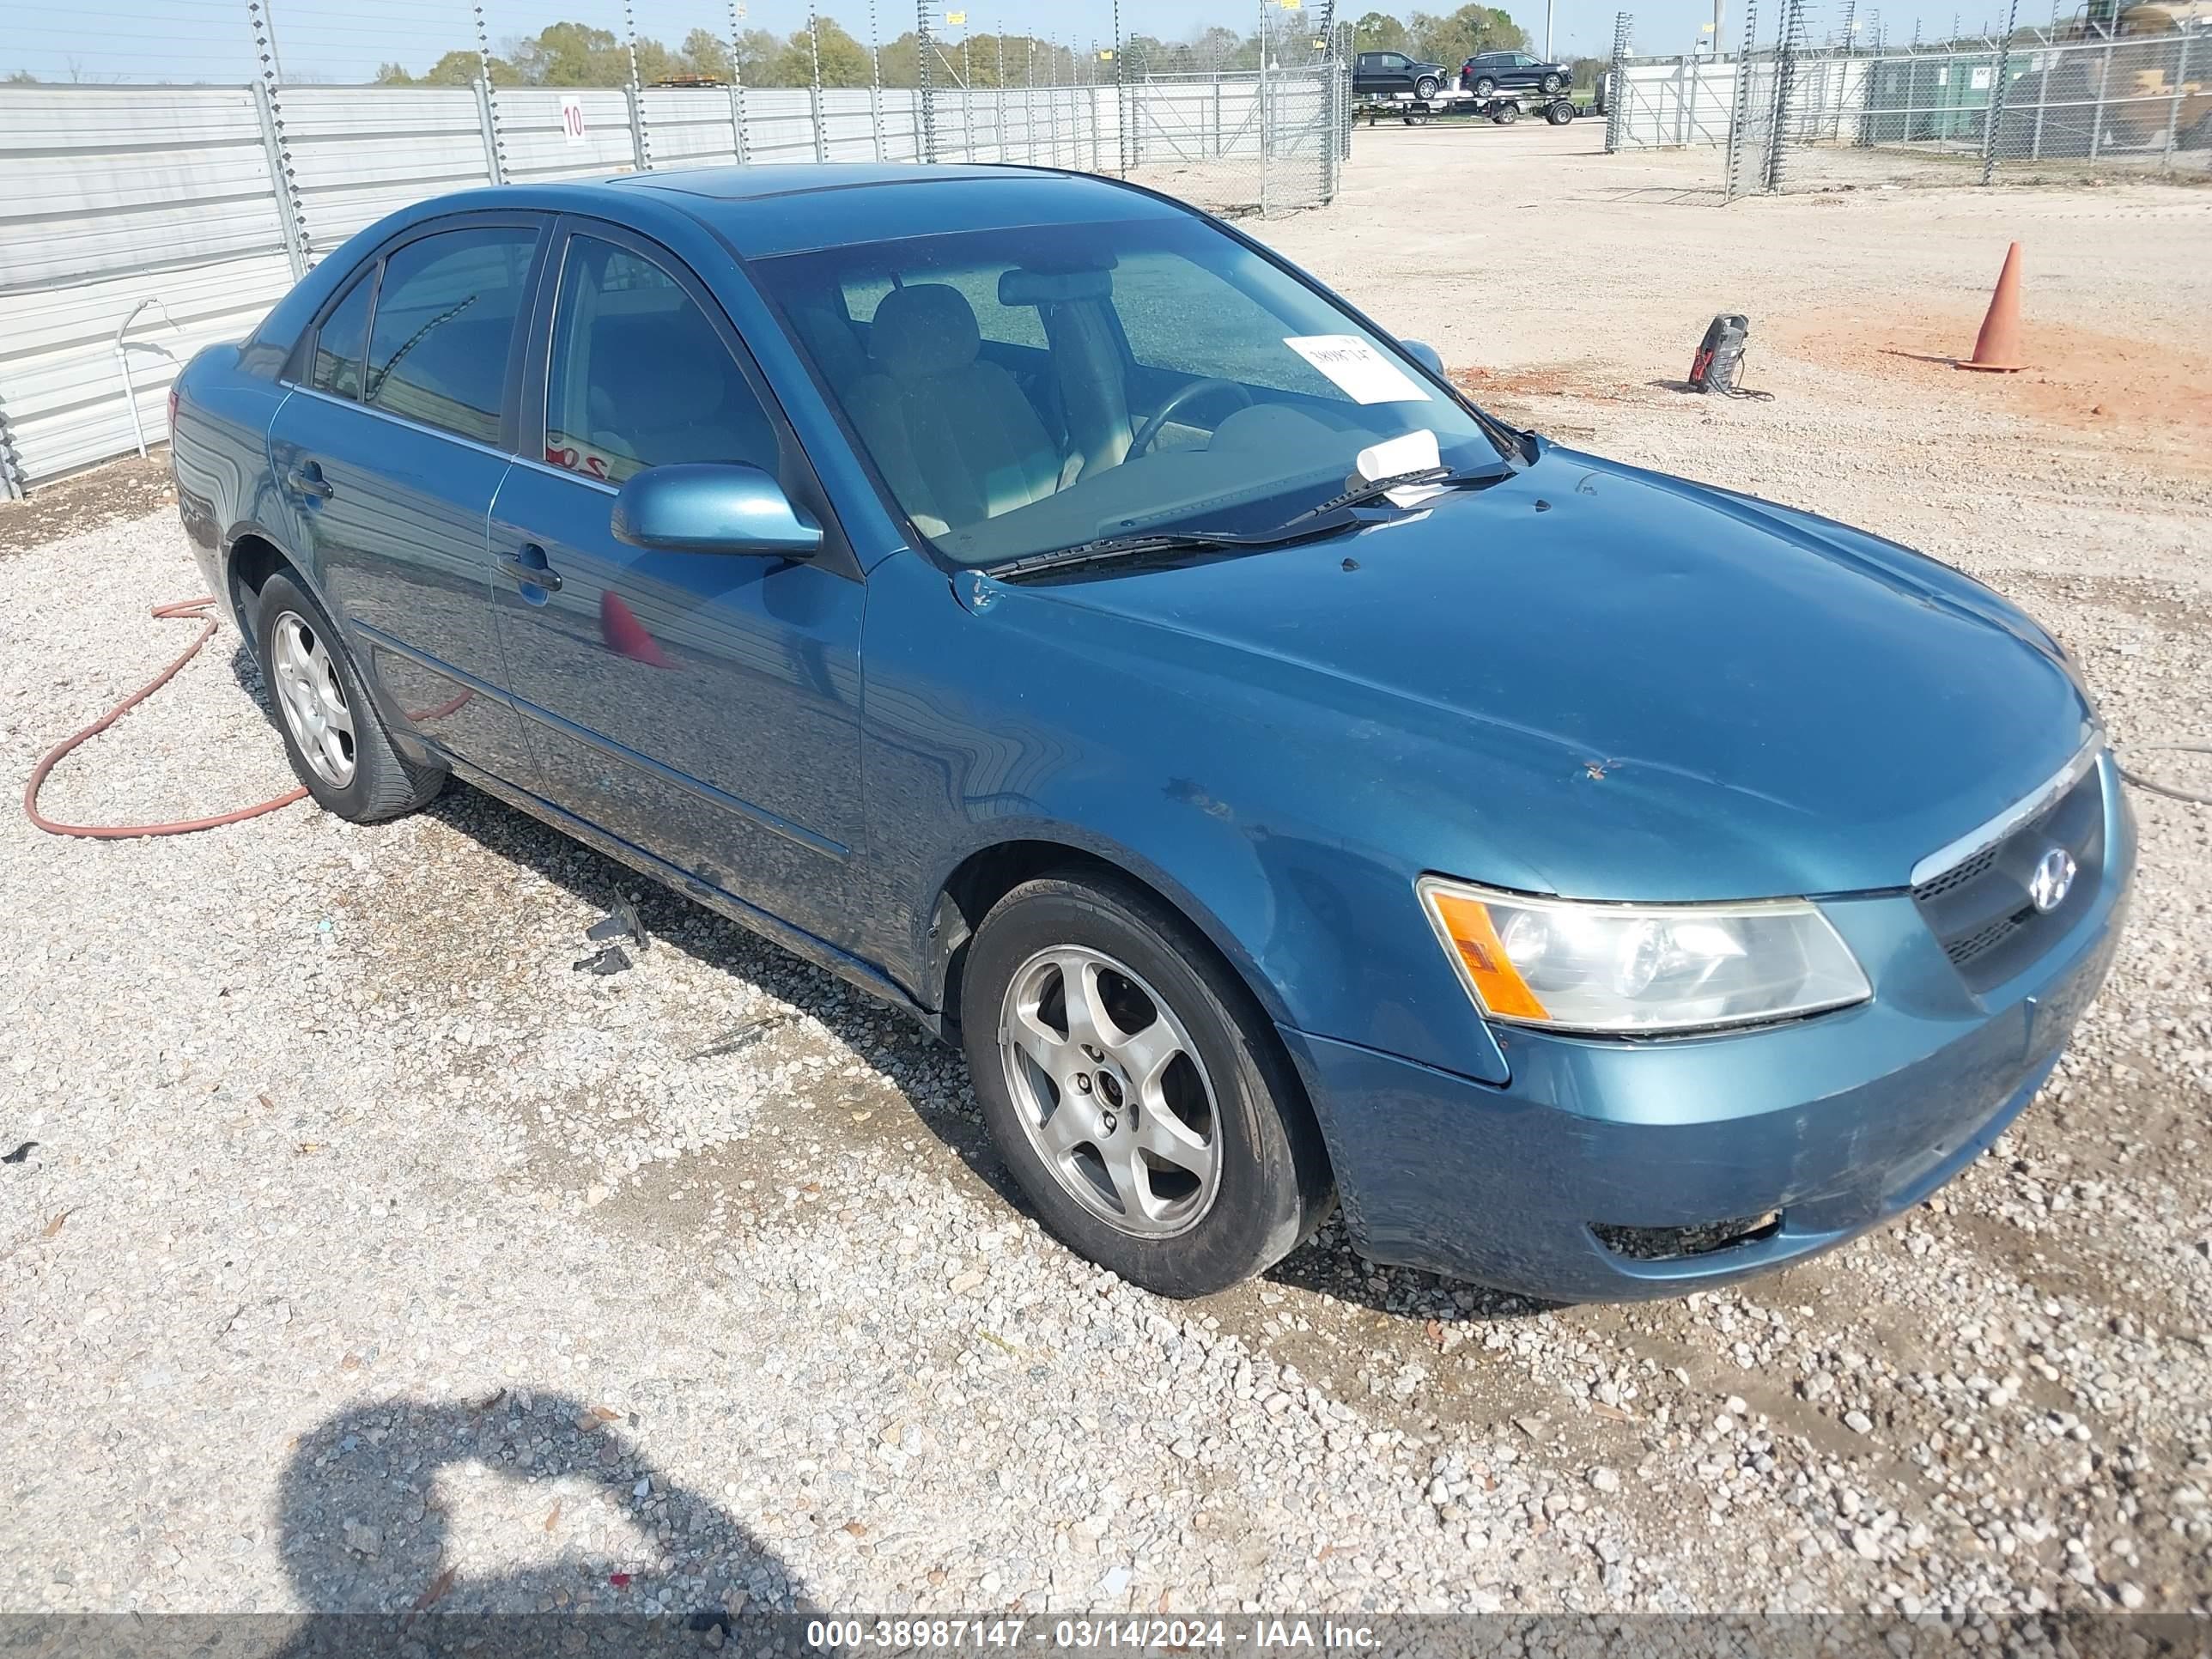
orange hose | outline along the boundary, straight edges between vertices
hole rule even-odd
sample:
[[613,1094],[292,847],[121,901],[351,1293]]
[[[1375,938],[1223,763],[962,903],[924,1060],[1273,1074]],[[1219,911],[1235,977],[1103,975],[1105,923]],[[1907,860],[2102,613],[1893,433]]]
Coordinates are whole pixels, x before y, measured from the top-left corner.
[[102,732],[173,678],[218,631],[218,622],[209,611],[215,603],[212,595],[155,606],[150,614],[156,619],[195,619],[205,624],[197,637],[151,681],[94,721],[50,749],[34,766],[26,784],[22,804],[27,816],[36,827],[51,834],[101,839],[119,839],[184,834],[228,825],[274,811],[303,799],[309,793],[302,787],[276,798],[224,814],[191,820],[133,825],[91,826],[61,823],[43,816],[36,807],[40,789],[52,770],[67,755]]

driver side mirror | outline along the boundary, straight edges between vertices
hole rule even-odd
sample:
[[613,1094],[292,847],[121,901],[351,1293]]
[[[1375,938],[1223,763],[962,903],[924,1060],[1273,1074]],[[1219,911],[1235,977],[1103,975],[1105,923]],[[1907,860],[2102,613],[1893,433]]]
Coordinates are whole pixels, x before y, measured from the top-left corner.
[[736,464],[674,464],[648,468],[623,483],[611,511],[611,529],[617,540],[641,548],[674,552],[751,555],[805,561],[820,550],[823,531],[803,519],[775,479],[757,467]]
[[1445,372],[1444,366],[1440,355],[1433,346],[1424,341],[1410,338],[1401,338],[1399,342],[1401,349],[1438,378],[1443,378]]

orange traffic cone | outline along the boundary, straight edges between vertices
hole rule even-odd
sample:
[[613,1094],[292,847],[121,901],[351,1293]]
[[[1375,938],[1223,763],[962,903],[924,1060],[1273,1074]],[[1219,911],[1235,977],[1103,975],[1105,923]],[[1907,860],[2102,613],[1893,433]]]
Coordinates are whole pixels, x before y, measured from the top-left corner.
[[2019,278],[2021,245],[2015,240],[2010,246],[1971,359],[1954,362],[1956,368],[1995,372],[2017,372],[2026,366],[2020,358],[2020,317]]
[[665,668],[669,665],[659,645],[640,623],[629,607],[612,590],[603,590],[600,605],[600,623],[604,642],[615,652],[652,666]]

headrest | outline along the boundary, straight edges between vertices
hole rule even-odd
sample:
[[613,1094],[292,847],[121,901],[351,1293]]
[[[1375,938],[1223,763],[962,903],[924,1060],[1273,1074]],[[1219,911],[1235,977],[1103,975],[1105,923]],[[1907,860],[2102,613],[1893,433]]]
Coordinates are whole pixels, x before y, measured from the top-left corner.
[[998,284],[998,299],[1003,307],[1029,307],[1079,301],[1102,301],[1110,298],[1112,289],[1111,272],[1103,268],[1052,272],[1018,267],[1003,271]]
[[878,302],[870,329],[870,356],[892,376],[906,380],[949,372],[975,362],[981,346],[977,320],[966,297],[948,284],[926,283],[895,288]]

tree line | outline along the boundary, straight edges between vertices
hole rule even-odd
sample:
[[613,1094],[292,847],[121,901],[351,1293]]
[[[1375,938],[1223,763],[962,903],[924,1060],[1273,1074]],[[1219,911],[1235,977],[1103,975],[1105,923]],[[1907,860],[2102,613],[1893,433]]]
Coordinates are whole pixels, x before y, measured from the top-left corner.
[[[1176,42],[1138,33],[1123,42],[1120,65],[1112,61],[1112,40],[1054,40],[1027,34],[945,29],[935,34],[930,77],[939,87],[968,84],[983,88],[1091,82],[1153,75],[1250,71],[1262,60],[1261,36],[1216,26]],[[726,83],[737,76],[751,87],[804,87],[813,83],[818,54],[820,83],[828,88],[866,87],[876,71],[866,45],[833,19],[823,15],[811,35],[805,27],[782,36],[763,29],[745,30],[734,40],[697,27],[675,46],[643,36],[635,42],[637,78],[645,84],[693,79]],[[505,42],[489,62],[494,85],[574,87],[624,85],[630,78],[629,52],[616,33],[567,21]],[[1415,11],[1407,21],[1375,11],[1343,29],[1342,50],[1401,48],[1445,61],[1431,46],[1467,53],[1525,46],[1527,36],[1502,9],[1469,3],[1445,16]],[[474,50],[453,50],[416,74],[398,61],[382,64],[374,79],[382,85],[466,85],[476,81],[485,67]],[[1317,13],[1284,13],[1268,33],[1265,52],[1270,64],[1308,64],[1322,55]],[[883,85],[911,88],[920,82],[921,43],[915,30],[882,43],[877,55]],[[1395,33],[1373,38],[1385,26]]]

